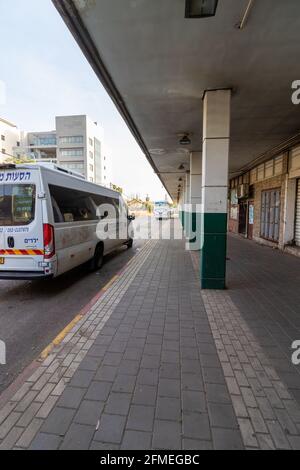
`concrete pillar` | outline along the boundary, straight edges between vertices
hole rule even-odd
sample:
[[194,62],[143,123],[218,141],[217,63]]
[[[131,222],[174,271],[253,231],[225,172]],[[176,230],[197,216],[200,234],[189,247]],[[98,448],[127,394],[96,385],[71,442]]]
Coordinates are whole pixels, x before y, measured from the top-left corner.
[[181,223],[182,226],[183,224],[183,206],[184,202],[183,201],[183,190],[182,190],[179,197],[178,207],[178,211],[179,219]]
[[180,220],[183,228],[184,230],[185,216],[185,202],[186,198],[185,189],[185,179],[183,176],[181,184],[182,188],[181,189],[180,202],[180,206],[179,210]]
[[184,215],[184,222],[185,236],[189,241],[190,231],[191,231],[190,224],[190,172],[188,171],[185,176],[185,194]]
[[202,200],[203,206],[201,248],[201,288],[206,289],[224,289],[226,280],[227,223],[228,168],[230,128],[230,112],[231,90],[215,90],[206,92],[204,98],[203,137],[202,176]]
[[202,200],[202,152],[194,152],[190,154],[190,194],[191,214],[191,218],[190,222],[191,226],[191,231],[189,243],[189,250],[196,251],[200,250],[201,228]]

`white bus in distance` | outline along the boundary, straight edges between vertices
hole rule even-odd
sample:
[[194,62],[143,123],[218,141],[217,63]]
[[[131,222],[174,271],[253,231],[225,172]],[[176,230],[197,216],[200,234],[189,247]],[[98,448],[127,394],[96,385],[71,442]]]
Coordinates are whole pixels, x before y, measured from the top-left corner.
[[159,220],[166,219],[170,219],[171,217],[171,212],[170,205],[165,201],[156,201],[154,204],[154,214],[155,218]]
[[130,235],[132,221],[135,216],[129,216],[127,207],[121,195],[117,192],[86,181],[82,176],[69,171],[52,164],[39,164],[15,165],[0,165],[0,279],[31,280],[56,277],[88,261],[91,269],[101,268],[104,256],[122,245],[132,247],[133,239]]

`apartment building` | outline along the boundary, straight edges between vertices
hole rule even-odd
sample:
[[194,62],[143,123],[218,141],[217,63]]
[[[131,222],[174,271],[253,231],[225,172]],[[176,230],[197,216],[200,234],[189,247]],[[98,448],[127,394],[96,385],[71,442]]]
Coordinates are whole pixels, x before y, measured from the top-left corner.
[[10,158],[14,157],[14,149],[20,147],[20,132],[16,125],[0,117],[0,163],[5,161]]
[[18,151],[26,156],[35,160],[50,160],[57,161],[57,146],[56,131],[48,131],[46,132],[33,132],[25,133],[25,132],[21,134],[21,148],[14,151],[15,156],[18,156]]
[[83,114],[82,116],[60,116],[56,117],[57,154],[57,160],[60,165],[71,170],[84,174],[89,181],[106,185],[110,183],[107,178],[108,176],[104,162],[106,157],[102,154],[103,138],[103,132],[99,125]]
[[[55,119],[56,126],[54,131],[38,132],[30,132],[23,136],[21,148],[24,154],[30,158],[40,161],[52,161],[67,169],[77,172],[85,176],[87,180],[102,185],[109,186],[111,182],[110,167],[110,162],[104,150],[103,141],[103,130],[98,124],[85,115],[75,115],[73,116],[57,116]],[[15,156],[19,150],[15,149]]]

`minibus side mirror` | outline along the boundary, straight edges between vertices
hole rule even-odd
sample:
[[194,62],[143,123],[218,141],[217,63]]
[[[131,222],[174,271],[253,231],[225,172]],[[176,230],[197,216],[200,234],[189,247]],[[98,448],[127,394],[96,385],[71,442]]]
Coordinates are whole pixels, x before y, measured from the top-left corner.
[[103,215],[102,217],[101,215],[101,220],[102,220],[108,217],[109,213],[108,215],[108,211],[105,211]]

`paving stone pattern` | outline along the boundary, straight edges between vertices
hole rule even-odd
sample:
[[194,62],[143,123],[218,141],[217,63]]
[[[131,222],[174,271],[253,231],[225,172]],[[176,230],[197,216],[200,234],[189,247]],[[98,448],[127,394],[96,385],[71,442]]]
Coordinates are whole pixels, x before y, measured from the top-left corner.
[[[300,449],[300,407],[295,396],[275,367],[275,363],[264,348],[262,334],[258,338],[248,309],[246,315],[243,306],[247,302],[248,288],[245,283],[237,285],[236,271],[241,268],[234,264],[229,276],[234,288],[227,291],[200,291],[198,271],[198,254],[186,252],[184,242],[179,240],[165,241],[150,241],[139,253],[118,280],[112,285],[91,310],[25,383],[0,412],[0,448],[121,450],[130,449],[178,450],[233,449]],[[271,310],[267,315],[271,326]]]

